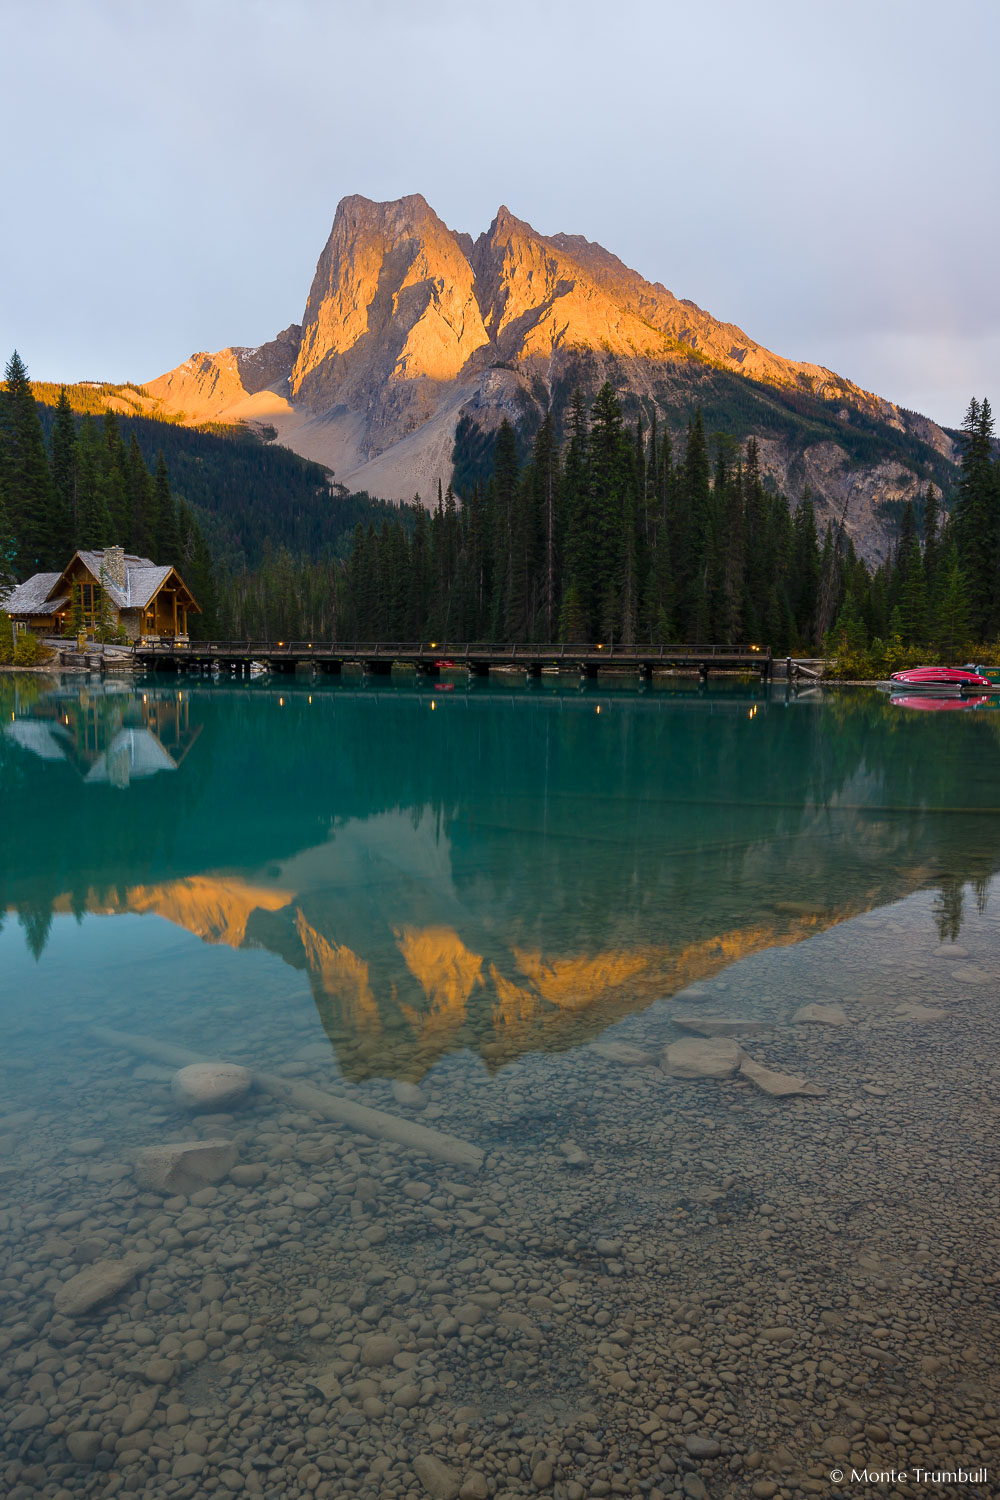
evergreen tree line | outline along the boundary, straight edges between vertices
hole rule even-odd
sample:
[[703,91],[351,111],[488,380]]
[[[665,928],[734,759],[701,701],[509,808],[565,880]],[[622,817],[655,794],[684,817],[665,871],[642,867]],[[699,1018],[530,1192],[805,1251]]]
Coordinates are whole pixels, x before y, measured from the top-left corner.
[[[269,545],[273,552],[283,546],[299,557],[349,556],[356,522],[401,519],[409,527],[408,507],[374,499],[364,492],[349,493],[332,483],[329,469],[259,435],[244,424],[203,424],[193,428],[174,418],[144,414],[135,407],[117,414],[119,430],[128,447],[134,438],[148,466],[155,471],[161,454],[165,460],[174,496],[187,502],[201,527],[217,570],[232,573],[259,567]],[[137,393],[128,387],[70,387],[67,394],[75,413],[95,414],[99,423],[110,398],[126,406]],[[50,443],[61,387],[31,382],[46,438]]]
[[741,448],[721,434],[710,444],[697,412],[678,451],[657,422],[627,424],[612,386],[604,385],[589,411],[579,391],[572,399],[567,442],[559,448],[551,416],[542,421],[527,461],[520,464],[514,429],[501,425],[485,484],[474,482],[465,505],[448,488],[431,513],[416,505],[410,531],[397,521],[357,526],[348,563],[298,562],[283,548],[224,585],[221,609],[224,630],[235,638],[652,642],[761,641],[779,654],[865,650],[874,641],[954,655],[971,640],[983,643],[1000,631],[1000,491],[989,403],[973,401],[966,419],[960,480],[951,520],[931,485],[920,507],[904,506],[898,541],[886,563],[873,569],[859,558],[841,526],[818,533],[814,507],[807,492],[793,509],[786,496],[767,490],[754,437]]
[[820,536],[808,491],[795,507],[764,484],[755,437],[742,446],[722,433],[709,439],[699,410],[679,444],[653,419],[627,423],[614,388],[604,384],[589,409],[579,389],[572,396],[562,445],[551,412],[543,418],[524,462],[510,423],[500,425],[484,481],[475,480],[463,504],[450,485],[430,513],[421,505],[380,508],[381,524],[357,520],[349,557],[302,555],[264,540],[260,566],[233,568],[216,581],[208,548],[192,508],[174,497],[162,452],[151,472],[132,430],[126,443],[114,413],[76,418],[62,389],[47,439],[23,363],[14,353],[0,395],[0,573],[8,582],[62,568],[75,549],[113,544],[177,567],[204,608],[191,633],[239,638],[668,642],[767,642],[775,652],[861,651],[878,642],[955,654],[970,641],[984,643],[1000,634],[1000,474],[989,402],[973,399],[965,418],[959,482],[950,518],[930,485],[921,507],[905,506],[897,544],[886,563],[873,569],[857,556],[842,527]]
[[997,458],[993,418],[989,401],[972,398],[964,419],[959,480],[949,514],[943,511],[934,490],[929,488],[919,517],[911,504],[904,508],[897,544],[887,564],[872,571],[855,555],[850,544],[844,549],[836,580],[839,603],[836,624],[827,643],[833,652],[856,653],[894,643],[904,648],[929,648],[950,659],[958,655],[971,644],[986,645],[1000,637],[1000,462]]
[[551,413],[540,423],[527,463],[519,463],[516,434],[506,421],[499,430],[486,483],[474,482],[464,505],[449,486],[431,513],[419,506],[409,536],[400,522],[356,527],[352,555],[344,567],[297,565],[287,554],[277,553],[262,570],[233,581],[222,601],[222,616],[235,635],[387,640],[600,641],[625,643],[694,640],[770,641],[779,649],[802,649],[815,639],[823,559],[812,502],[807,495],[792,515],[787,499],[765,488],[755,439],[743,449],[721,439],[712,458],[700,412],[690,422],[682,453],[675,455],[670,436],[656,423],[628,425],[611,384],[604,385],[589,410],[579,390],[572,398],[567,441],[560,450]]
[[0,585],[23,581],[36,572],[60,572],[77,550],[122,545],[126,552],[148,557],[158,565],[175,565],[201,605],[204,614],[191,617],[192,633],[207,636],[217,631],[216,594],[212,563],[202,532],[189,506],[174,499],[163,454],[159,453],[154,473],[147,467],[133,433],[126,445],[115,414],[107,411],[99,421],[88,415],[78,421],[62,388],[47,443],[24,362],[15,351],[8,363],[0,396]]

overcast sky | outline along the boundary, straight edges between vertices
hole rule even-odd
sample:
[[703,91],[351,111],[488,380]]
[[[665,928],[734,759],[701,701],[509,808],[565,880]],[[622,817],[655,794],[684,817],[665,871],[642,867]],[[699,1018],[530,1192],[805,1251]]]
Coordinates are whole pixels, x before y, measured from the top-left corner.
[[506,0],[502,5],[376,0],[0,0],[0,92],[5,112],[0,249],[0,356],[17,347],[35,379],[148,380],[199,350],[262,342],[299,317],[338,199],[351,192],[382,200],[420,191],[451,227],[479,234],[502,202],[543,233],[581,233],[784,356],[817,361],[902,404],[957,425],[973,393],[1000,402],[1000,293],[996,271],[1000,224],[1000,89],[997,81],[1000,5],[994,0],[837,0],[684,0]]

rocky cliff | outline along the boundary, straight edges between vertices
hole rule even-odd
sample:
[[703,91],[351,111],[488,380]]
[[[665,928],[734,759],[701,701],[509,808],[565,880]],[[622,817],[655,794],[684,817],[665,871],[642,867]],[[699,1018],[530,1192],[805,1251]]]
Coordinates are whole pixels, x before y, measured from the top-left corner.
[[954,457],[952,436],[928,419],[902,410],[820,365],[784,359],[657,283],[649,283],[600,246],[574,235],[542,236],[503,207],[478,240],[450,230],[419,194],[381,205],[355,195],[341,200],[300,321],[258,349],[232,347],[215,354],[200,353],[147,385],[160,409],[193,422],[245,420],[271,426],[281,442],[332,467],[338,482],[386,498],[432,497],[451,474],[456,428],[491,431],[504,416],[531,426],[550,404],[560,416],[576,383],[592,393],[607,378],[620,390],[632,415],[653,412],[678,435],[696,406],[703,407],[709,427],[760,439],[766,470],[795,499],[807,484],[828,516],[844,514],[861,549],[873,559],[884,552],[894,503],[947,484]]

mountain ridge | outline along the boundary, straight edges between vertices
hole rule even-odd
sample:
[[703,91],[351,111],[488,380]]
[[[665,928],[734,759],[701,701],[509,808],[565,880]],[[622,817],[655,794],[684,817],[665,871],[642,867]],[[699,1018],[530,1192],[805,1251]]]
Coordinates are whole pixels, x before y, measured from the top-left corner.
[[929,418],[905,410],[818,364],[784,358],[657,282],[648,281],[603,247],[576,234],[541,235],[503,205],[478,238],[449,229],[419,193],[383,204],[355,194],[340,201],[300,319],[264,345],[198,353],[146,385],[156,408],[192,422],[241,421],[273,429],[278,441],[333,468],[337,481],[388,499],[409,499],[418,490],[428,502],[451,476],[460,420],[489,435],[504,417],[531,427],[551,405],[559,418],[575,383],[593,392],[608,378],[648,421],[653,412],[679,437],[694,404],[724,411],[746,408],[734,437],[757,436],[766,473],[795,499],[808,484],[828,520],[843,513],[861,551],[876,560],[890,543],[884,511],[947,485],[956,450],[952,435]]

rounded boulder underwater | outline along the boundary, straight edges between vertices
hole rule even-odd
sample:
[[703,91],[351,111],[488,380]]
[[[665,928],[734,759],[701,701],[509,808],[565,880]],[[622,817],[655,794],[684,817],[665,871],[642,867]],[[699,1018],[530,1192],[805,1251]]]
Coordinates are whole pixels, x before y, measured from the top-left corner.
[[193,1063],[180,1069],[171,1080],[171,1089],[175,1101],[186,1109],[194,1111],[225,1111],[241,1103],[251,1090],[253,1081],[251,1073],[242,1066],[221,1062]]

